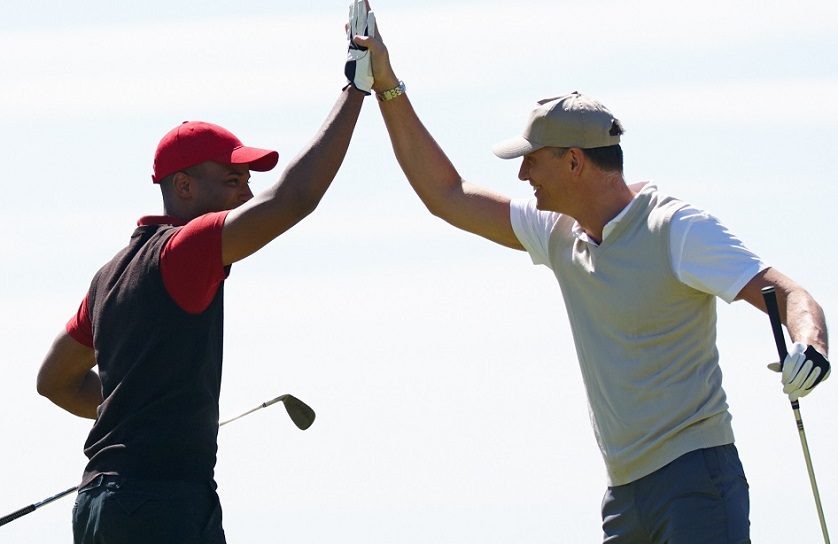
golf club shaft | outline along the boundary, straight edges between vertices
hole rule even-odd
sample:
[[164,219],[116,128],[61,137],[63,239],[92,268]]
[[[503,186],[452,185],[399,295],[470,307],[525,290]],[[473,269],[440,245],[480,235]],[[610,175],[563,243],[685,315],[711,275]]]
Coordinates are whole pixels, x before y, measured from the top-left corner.
[[287,395],[282,395],[269,401],[267,401],[254,408],[251,409],[239,415],[219,423],[219,427],[246,416],[258,410],[265,408],[282,400]]
[[[75,486],[44,500],[27,506],[0,518],[0,527],[34,511],[42,506],[61,498],[78,490],[79,486]],[[244,413],[232,418],[219,423],[219,427],[241,418],[261,409],[281,401],[291,395],[281,395],[254,408]],[[297,402],[302,403],[297,398]]]
[[[828,533],[810,453],[798,400],[791,401],[791,405],[797,425],[800,440],[813,493],[825,544],[830,544],[830,539]],[[781,367],[787,355],[787,348],[785,343],[775,291],[774,287],[764,287],[762,293],[771,324]]]
[[830,544],[830,541],[817,485],[808,445],[798,401],[793,401],[791,404],[796,421],[801,445],[803,451],[810,482],[814,497],[825,544]]

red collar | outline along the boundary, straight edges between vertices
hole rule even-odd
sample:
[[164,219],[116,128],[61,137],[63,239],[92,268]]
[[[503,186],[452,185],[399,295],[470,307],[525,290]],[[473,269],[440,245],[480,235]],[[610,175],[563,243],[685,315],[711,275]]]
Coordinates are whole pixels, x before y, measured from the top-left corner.
[[137,222],[137,226],[160,225],[183,226],[188,222],[174,216],[164,215],[148,215],[146,216],[142,216]]

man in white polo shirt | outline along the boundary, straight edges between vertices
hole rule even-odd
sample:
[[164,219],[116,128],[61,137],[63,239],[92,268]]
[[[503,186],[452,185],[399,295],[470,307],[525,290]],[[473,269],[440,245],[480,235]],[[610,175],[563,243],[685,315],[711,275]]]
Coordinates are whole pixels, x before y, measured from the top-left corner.
[[792,400],[804,395],[829,374],[827,334],[823,310],[803,288],[775,269],[765,265],[715,218],[646,184],[628,185],[623,178],[622,125],[603,104],[577,92],[538,101],[522,135],[497,145],[493,151],[503,159],[523,157],[518,177],[534,187],[535,199],[514,200],[464,181],[414,113],[403,83],[395,76],[382,40],[358,37],[355,41],[371,50],[374,86],[397,159],[410,183],[430,211],[455,226],[511,248],[529,252],[534,263],[551,267],[562,289],[588,397],[593,427],[607,468],[608,486],[602,508],[604,540],[610,543],[749,543],[748,487],[735,446],[716,350],[716,296],[728,302],[743,299],[764,311],[760,288],[774,285],[783,317],[795,344],[784,364],[783,388]]

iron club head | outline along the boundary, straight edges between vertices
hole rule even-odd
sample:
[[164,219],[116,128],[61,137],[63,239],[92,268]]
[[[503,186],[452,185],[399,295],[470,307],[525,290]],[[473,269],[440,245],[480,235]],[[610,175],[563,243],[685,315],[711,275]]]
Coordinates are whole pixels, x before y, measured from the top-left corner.
[[299,429],[304,430],[308,429],[314,422],[316,415],[312,408],[294,396],[289,394],[285,394],[277,398],[282,401],[289,416],[294,423]]

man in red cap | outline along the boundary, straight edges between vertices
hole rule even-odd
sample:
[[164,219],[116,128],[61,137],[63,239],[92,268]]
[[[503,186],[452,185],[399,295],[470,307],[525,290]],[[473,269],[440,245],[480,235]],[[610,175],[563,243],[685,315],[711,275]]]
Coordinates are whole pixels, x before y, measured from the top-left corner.
[[214,476],[222,355],[223,313],[223,286],[233,263],[250,255],[313,212],[341,166],[367,90],[351,81],[341,94],[327,120],[307,148],[292,161],[274,186],[254,198],[249,185],[250,171],[270,171],[278,162],[278,152],[246,146],[227,129],[205,122],[184,122],[162,137],[155,155],[152,179],[162,191],[164,215],[142,217],[127,246],[97,272],[77,312],[51,346],[38,374],[38,391],[68,412],[95,420],[84,449],[88,459],[73,514],[75,543],[225,543]]

